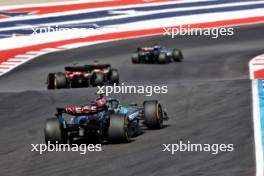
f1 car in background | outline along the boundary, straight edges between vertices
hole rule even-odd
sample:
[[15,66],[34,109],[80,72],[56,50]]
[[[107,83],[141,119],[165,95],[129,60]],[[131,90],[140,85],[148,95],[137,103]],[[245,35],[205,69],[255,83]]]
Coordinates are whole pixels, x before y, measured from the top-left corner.
[[95,65],[74,66],[69,66],[65,67],[65,70],[63,74],[63,72],[53,73],[49,73],[47,80],[48,88],[49,89],[73,88],[81,87],[98,86],[109,84],[119,83],[119,74],[117,69],[113,69],[110,64],[93,64]]
[[147,47],[143,47],[137,48],[137,50],[132,56],[132,63],[136,64],[139,63],[155,63],[164,64],[169,63],[174,61],[177,62],[181,62],[184,58],[181,50],[180,49],[176,49],[170,50],[172,49],[167,49],[158,45],[153,45],[155,46]]
[[61,108],[57,108],[57,113],[55,118],[47,119],[44,130],[46,142],[55,143],[71,143],[78,139],[97,139],[96,141],[101,143],[106,142],[128,142],[132,137],[142,133],[142,127],[145,126],[151,129],[159,129],[163,127],[163,121],[168,119],[167,113],[162,108],[161,104],[157,100],[151,101],[144,101],[143,106],[139,106],[136,104],[132,104],[128,106],[121,105],[117,99],[107,98],[102,95],[93,102],[88,105]]

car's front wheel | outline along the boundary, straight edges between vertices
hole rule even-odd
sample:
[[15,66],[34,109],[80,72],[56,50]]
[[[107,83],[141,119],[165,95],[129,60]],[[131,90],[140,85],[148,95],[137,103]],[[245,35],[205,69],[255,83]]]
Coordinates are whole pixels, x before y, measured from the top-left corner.
[[162,108],[159,102],[155,100],[152,101],[146,101],[143,103],[144,111],[144,121],[147,127],[152,129],[154,128],[158,129],[163,127],[163,113]]
[[181,62],[184,58],[181,50],[179,49],[174,49],[172,53],[173,60],[177,62]]

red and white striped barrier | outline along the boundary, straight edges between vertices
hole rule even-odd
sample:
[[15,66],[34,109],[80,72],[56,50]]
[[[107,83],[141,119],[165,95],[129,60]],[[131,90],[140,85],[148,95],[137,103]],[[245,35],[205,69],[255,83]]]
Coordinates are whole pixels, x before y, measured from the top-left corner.
[[264,54],[257,56],[250,61],[249,63],[250,75],[250,79],[254,80],[255,79],[264,79]]

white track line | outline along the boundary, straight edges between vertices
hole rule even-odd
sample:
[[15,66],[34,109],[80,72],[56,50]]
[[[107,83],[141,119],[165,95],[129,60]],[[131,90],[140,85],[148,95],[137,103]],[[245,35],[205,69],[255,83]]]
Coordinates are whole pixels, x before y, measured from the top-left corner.
[[44,48],[46,49],[41,49],[42,52],[43,50],[46,54],[46,52],[51,52],[60,51],[62,49],[54,48]]
[[2,66],[10,66],[8,67],[13,66],[19,65],[18,64],[7,62],[3,62],[0,64],[0,68]]
[[28,51],[30,52],[26,52],[26,54],[33,55],[37,55],[47,53],[44,51]]
[[28,60],[28,58],[24,59],[19,59],[14,58],[7,60],[10,61],[14,61],[21,62],[21,63]]
[[3,72],[4,73],[10,70],[10,68],[6,69],[4,69],[0,68],[0,72]]
[[55,2],[43,3],[39,3],[23,5],[16,5],[4,6],[0,7],[0,10],[7,10],[23,8],[40,7],[54,6],[63,5],[71,5],[87,3],[99,2],[114,1],[116,0],[73,0],[75,1],[71,1]]
[[17,55],[16,58],[23,59],[23,60],[29,58],[27,57],[31,57],[33,55],[20,54],[21,55]]

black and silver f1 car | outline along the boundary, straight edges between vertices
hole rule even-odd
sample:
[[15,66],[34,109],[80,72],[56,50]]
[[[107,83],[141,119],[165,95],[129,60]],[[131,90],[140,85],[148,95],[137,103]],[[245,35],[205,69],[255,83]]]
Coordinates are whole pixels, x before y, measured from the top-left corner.
[[137,50],[132,56],[132,63],[136,64],[137,63],[155,63],[164,64],[169,63],[174,61],[179,62],[181,62],[183,59],[184,58],[181,50],[180,49],[176,49],[170,50],[172,49],[167,49],[158,45],[155,45],[151,47],[145,47],[137,48]]
[[44,130],[46,143],[71,143],[78,139],[97,139],[97,141],[101,143],[106,142],[128,142],[130,138],[139,134],[145,129],[141,127],[145,126],[152,129],[159,129],[163,127],[163,121],[168,119],[168,115],[162,108],[161,104],[157,101],[144,101],[143,106],[139,106],[136,104],[132,104],[128,106],[124,106],[119,103],[119,100],[111,98],[107,98],[101,95],[96,101],[84,106],[78,106],[61,108],[57,108],[56,118],[47,119]]
[[81,87],[98,86],[102,86],[100,85],[119,83],[119,74],[117,69],[113,69],[110,64],[93,64],[95,65],[74,66],[69,66],[65,67],[65,70],[63,74],[63,72],[53,73],[49,73],[47,80],[48,88],[49,89],[73,88]]

